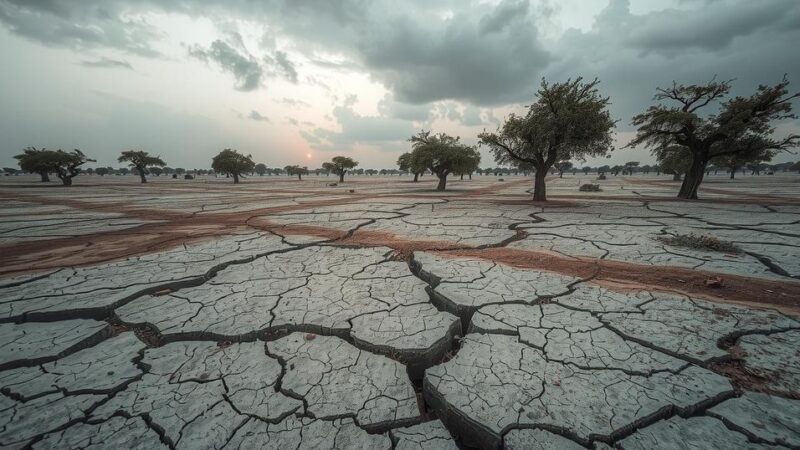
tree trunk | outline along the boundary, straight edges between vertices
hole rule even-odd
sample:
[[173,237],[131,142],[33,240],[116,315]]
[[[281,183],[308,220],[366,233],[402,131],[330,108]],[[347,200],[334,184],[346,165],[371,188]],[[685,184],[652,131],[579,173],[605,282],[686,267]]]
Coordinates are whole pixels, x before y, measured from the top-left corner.
[[239,174],[237,173],[233,173],[234,183],[234,184],[238,184],[239,182]]
[[139,173],[141,181],[142,184],[147,183],[147,181],[144,172],[140,170]]
[[444,191],[446,187],[446,181],[447,175],[443,175],[445,176],[437,176],[439,177],[439,181],[437,187],[437,191]]
[[298,180],[302,181],[302,174],[298,173],[297,176],[298,176]]
[[545,178],[547,174],[546,170],[540,169],[538,167],[534,175],[535,181],[534,186],[533,201],[546,201],[546,189]]
[[559,172],[559,178],[563,178],[563,172]]
[[735,167],[730,169],[730,174],[729,178],[731,179],[735,179],[735,175],[736,169]]
[[345,172],[343,171],[339,173],[339,182],[342,183],[344,182],[344,178]]
[[39,173],[41,178],[41,182],[48,182],[50,181],[48,172],[44,171],[40,172]]
[[702,182],[707,162],[703,159],[701,157],[695,156],[690,167],[685,176],[677,198],[690,199],[697,199],[697,192],[699,187]]
[[419,173],[418,175],[418,173],[414,173],[414,177],[413,182],[418,182]]
[[472,180],[472,174],[470,174],[472,173],[468,174],[469,180]]
[[460,180],[462,180],[462,182],[464,178],[464,174],[461,174],[460,176]]
[[64,187],[65,186],[71,186],[72,184],[72,177],[64,177],[62,178],[61,179]]
[[673,175],[673,181],[681,181],[682,178],[681,173],[677,172],[674,172]]

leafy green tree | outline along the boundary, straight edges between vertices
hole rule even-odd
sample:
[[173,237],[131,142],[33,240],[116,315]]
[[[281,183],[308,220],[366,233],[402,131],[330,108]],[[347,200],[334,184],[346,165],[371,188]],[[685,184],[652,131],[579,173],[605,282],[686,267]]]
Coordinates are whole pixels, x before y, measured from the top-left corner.
[[284,167],[284,171],[290,176],[296,175],[298,178],[298,180],[302,180],[302,175],[306,175],[309,173],[307,167],[302,167],[298,165],[291,165]]
[[800,172],[800,161],[797,161],[799,162],[795,162],[792,166],[791,164],[790,170],[797,171],[799,174]]
[[591,167],[587,166],[585,166],[581,168],[581,171],[585,174],[583,175],[588,175],[591,170]]
[[71,186],[73,178],[81,173],[81,166],[87,162],[95,162],[95,160],[87,158],[85,154],[77,149],[67,152],[60,150],[54,151],[50,151],[47,157],[49,164],[51,164],[52,170],[62,182],[63,186]]
[[599,156],[607,154],[611,149],[613,128],[615,123],[611,118],[608,108],[610,103],[608,97],[601,96],[597,88],[598,80],[586,82],[580,77],[563,83],[548,84],[543,78],[537,97],[524,116],[511,115],[495,133],[482,132],[479,136],[481,145],[487,145],[492,151],[497,162],[503,164],[526,162],[532,164],[535,168],[534,201],[546,201],[546,175],[556,162],[574,159],[581,160],[587,156]]
[[334,156],[330,162],[325,162],[322,164],[322,168],[327,171],[335,173],[339,176],[339,181],[340,183],[344,182],[344,177],[348,170],[355,168],[359,163],[351,158],[342,156]]
[[604,165],[597,168],[598,175],[601,174],[610,173],[611,171],[611,167],[608,165]]
[[263,176],[266,172],[267,174],[268,169],[266,165],[262,163],[259,163],[255,165],[254,169],[256,173],[260,176]]
[[423,130],[409,139],[413,147],[411,167],[424,167],[436,175],[439,180],[437,187],[437,191],[444,191],[446,187],[447,175],[459,171],[465,171],[470,167],[476,167],[475,158],[480,162],[480,156],[474,148],[461,143],[459,137],[453,137],[443,133],[432,135],[430,131]]
[[98,167],[95,171],[98,175],[103,176],[107,175],[109,172],[108,168],[104,167]]
[[681,146],[671,146],[664,149],[653,151],[659,164],[659,169],[665,173],[673,175],[673,181],[681,181],[683,175],[690,167],[691,156],[688,148]]
[[787,88],[789,81],[784,77],[782,81],[772,86],[761,85],[754,94],[748,97],[736,97],[721,103],[717,114],[702,114],[701,110],[710,104],[719,102],[729,94],[731,81],[717,82],[713,80],[705,85],[685,85],[674,83],[671,88],[658,88],[654,99],[660,103],[649,107],[645,113],[634,116],[632,124],[638,128],[637,134],[627,147],[633,147],[641,144],[655,150],[687,148],[689,154],[688,161],[689,166],[678,194],[679,198],[696,199],[699,186],[702,182],[706,167],[712,159],[742,152],[739,146],[728,147],[719,144],[725,141],[735,141],[744,136],[757,136],[770,143],[771,147],[779,151],[798,146],[799,135],[790,135],[783,139],[773,139],[774,128],[771,123],[786,119],[793,119],[791,100],[798,97],[800,93],[789,94]]
[[23,153],[15,156],[22,171],[39,174],[41,178],[41,182],[50,182],[49,173],[53,171],[52,160],[52,151],[44,149],[39,150],[34,147],[28,147],[23,150]]
[[147,183],[146,176],[149,172],[148,167],[163,167],[167,165],[159,156],[151,156],[147,151],[141,151],[129,150],[127,151],[122,151],[118,159],[118,162],[129,162],[130,167],[136,171],[140,177],[142,183]]
[[218,173],[223,173],[234,178],[234,184],[238,184],[240,176],[245,173],[249,173],[254,170],[255,164],[252,159],[251,155],[245,155],[240,153],[236,150],[230,149],[224,149],[219,154],[212,158],[212,169]]
[[554,164],[554,165],[556,169],[559,174],[559,178],[563,178],[563,174],[564,172],[569,170],[573,167],[573,163],[569,161],[559,161]]
[[6,167],[4,167],[3,170],[6,174],[14,175],[19,172],[17,169]]
[[637,161],[629,161],[624,164],[623,175],[626,173],[629,175],[633,175],[634,169],[640,165],[641,164]]
[[452,174],[459,175],[462,181],[465,175],[468,175],[470,180],[472,173],[478,170],[481,159],[480,153],[474,147],[467,147],[466,157],[461,159],[454,169]]
[[760,164],[771,160],[775,155],[779,149],[772,147],[774,142],[759,135],[750,134],[743,136],[738,136],[734,139],[727,139],[716,145],[728,149],[735,149],[738,151],[731,153],[727,153],[713,158],[711,162],[726,168],[730,171],[730,179],[734,179],[736,171],[751,164]]
[[159,176],[163,173],[163,169],[161,167],[155,166],[149,168],[149,172],[158,177]]
[[[427,169],[423,166],[413,166],[414,160],[410,152],[403,153],[398,159],[397,164],[401,172],[413,173],[414,177],[413,181],[418,182],[419,177]],[[419,163],[421,161],[415,161]]]

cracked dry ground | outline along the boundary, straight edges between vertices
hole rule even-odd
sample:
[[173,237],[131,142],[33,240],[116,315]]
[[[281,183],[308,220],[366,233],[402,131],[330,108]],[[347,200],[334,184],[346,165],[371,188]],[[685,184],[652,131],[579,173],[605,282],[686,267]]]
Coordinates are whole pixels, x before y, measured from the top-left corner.
[[[94,176],[92,186],[63,189],[8,183],[0,187],[0,441],[2,448],[350,448],[663,449],[800,448],[800,202],[785,185],[724,185],[703,192],[711,201],[677,202],[669,198],[674,187],[658,179],[617,178],[603,196],[576,196],[575,178],[550,181],[551,204],[528,202],[530,179],[454,181],[444,195],[429,191],[431,182],[414,184],[396,179],[353,180],[331,189],[324,180],[251,180],[238,186],[212,182],[155,181],[146,186]],[[671,247],[657,237],[688,233],[711,234],[736,244],[743,252],[730,254]],[[718,276],[723,286],[710,287],[704,282]]]

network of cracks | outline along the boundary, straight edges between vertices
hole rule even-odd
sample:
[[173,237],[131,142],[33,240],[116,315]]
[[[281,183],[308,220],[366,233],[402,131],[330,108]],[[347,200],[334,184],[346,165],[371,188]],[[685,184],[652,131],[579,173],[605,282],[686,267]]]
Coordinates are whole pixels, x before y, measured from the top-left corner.
[[444,251],[397,252],[387,247],[357,247],[312,237],[261,232],[233,235],[121,261],[9,278],[0,285],[0,340],[0,445],[10,448],[387,448],[410,449],[479,448],[800,448],[800,322],[780,312],[706,301],[676,293],[605,287],[592,279],[524,268]]

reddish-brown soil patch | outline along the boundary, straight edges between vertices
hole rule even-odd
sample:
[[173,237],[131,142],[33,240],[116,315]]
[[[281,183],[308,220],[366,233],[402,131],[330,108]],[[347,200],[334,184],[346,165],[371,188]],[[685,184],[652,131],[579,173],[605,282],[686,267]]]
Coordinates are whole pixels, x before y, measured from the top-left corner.
[[[547,271],[582,278],[590,278],[593,283],[605,285],[613,289],[619,289],[620,285],[640,288],[683,293],[716,301],[729,301],[745,305],[767,305],[781,308],[785,311],[796,314],[800,311],[800,282],[770,280],[733,275],[705,272],[693,269],[667,266],[651,266],[618,261],[581,258],[567,258],[544,252],[501,248],[488,248],[450,251],[441,253],[446,255],[481,258],[520,268]],[[724,281],[722,286],[714,288],[706,286],[706,280],[713,277],[720,277]]]
[[737,390],[742,391],[746,390],[781,396],[796,399],[800,399],[800,392],[794,391],[785,391],[777,390],[772,387],[781,377],[781,373],[777,372],[768,372],[761,370],[752,370],[746,366],[746,353],[737,345],[732,345],[728,349],[731,355],[729,359],[713,362],[708,365],[709,369],[729,379],[731,383]]

